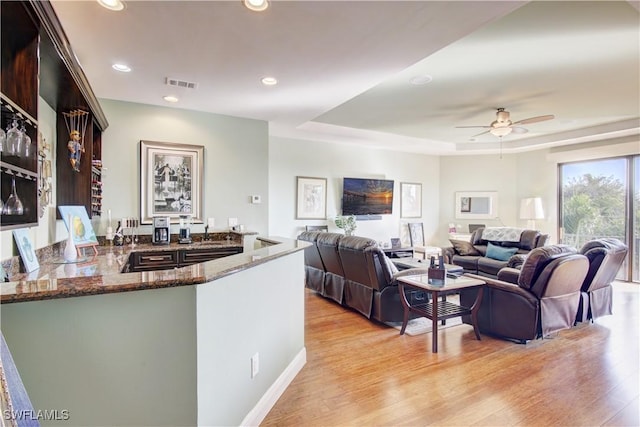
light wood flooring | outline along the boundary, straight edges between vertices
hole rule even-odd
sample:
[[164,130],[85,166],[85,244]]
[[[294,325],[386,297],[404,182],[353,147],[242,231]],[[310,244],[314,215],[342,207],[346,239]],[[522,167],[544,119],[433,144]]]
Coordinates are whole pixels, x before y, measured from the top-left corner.
[[305,336],[307,363],[261,424],[265,426],[468,426],[640,426],[640,389],[640,284],[614,283],[614,315],[600,318],[591,324],[582,324],[548,339],[534,341],[523,345],[483,335],[481,341],[476,340],[471,326],[461,325],[439,331],[439,353],[431,353],[431,335],[401,336],[397,330],[371,321],[307,290],[305,298],[306,307]]

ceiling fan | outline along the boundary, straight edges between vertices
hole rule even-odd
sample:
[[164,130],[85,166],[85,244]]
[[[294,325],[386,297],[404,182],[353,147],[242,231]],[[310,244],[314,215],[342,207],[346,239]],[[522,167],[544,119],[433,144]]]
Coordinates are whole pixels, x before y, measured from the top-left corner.
[[485,128],[487,130],[473,136],[472,138],[488,133],[501,138],[512,133],[525,133],[529,131],[525,128],[516,125],[524,125],[554,119],[554,115],[545,115],[532,117],[514,122],[510,121],[510,112],[506,111],[505,108],[497,108],[496,119],[488,126],[457,126],[457,128]]

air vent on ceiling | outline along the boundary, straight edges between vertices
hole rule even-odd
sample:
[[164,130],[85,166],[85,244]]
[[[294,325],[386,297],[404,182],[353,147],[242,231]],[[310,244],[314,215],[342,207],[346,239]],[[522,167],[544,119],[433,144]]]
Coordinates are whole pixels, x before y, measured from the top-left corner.
[[174,86],[191,89],[196,89],[198,84],[194,82],[190,82],[182,80],[167,77],[166,80],[166,84],[170,86]]

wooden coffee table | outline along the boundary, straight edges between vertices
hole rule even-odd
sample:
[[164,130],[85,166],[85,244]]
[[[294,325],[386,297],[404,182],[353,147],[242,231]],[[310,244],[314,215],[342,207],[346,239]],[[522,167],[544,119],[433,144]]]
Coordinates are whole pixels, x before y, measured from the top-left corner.
[[[404,309],[403,323],[400,334],[404,334],[411,312],[417,313],[421,316],[432,320],[432,352],[437,354],[438,334],[438,321],[470,314],[474,330],[477,339],[481,341],[477,320],[477,315],[482,298],[485,282],[481,280],[464,276],[455,279],[447,277],[444,281],[432,281],[426,275],[420,275],[399,277],[398,282],[400,298]],[[479,287],[474,304],[470,307],[461,306],[447,301],[445,297],[439,301],[437,296],[443,296],[461,289]],[[405,287],[431,292],[431,301],[412,305],[408,301],[405,294]]]

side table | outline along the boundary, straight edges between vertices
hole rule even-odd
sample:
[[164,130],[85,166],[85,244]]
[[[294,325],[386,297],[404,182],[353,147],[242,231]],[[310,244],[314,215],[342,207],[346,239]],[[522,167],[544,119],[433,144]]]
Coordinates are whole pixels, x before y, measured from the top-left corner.
[[[432,320],[432,352],[437,354],[438,334],[438,321],[470,314],[476,338],[481,340],[477,319],[477,315],[482,298],[485,282],[478,279],[462,276],[455,279],[447,277],[441,285],[429,280],[428,275],[418,275],[398,277],[399,294],[404,310],[403,323],[400,334],[404,334],[411,312],[417,313],[422,316]],[[475,301],[471,307],[461,306],[444,300],[438,301],[438,295],[444,296],[449,293],[465,288],[475,288],[479,288]],[[405,294],[405,287],[431,292],[431,301],[412,305],[408,301]]]
[[392,258],[413,258],[414,254],[414,250],[413,247],[399,247],[395,248],[381,248],[387,257]]

